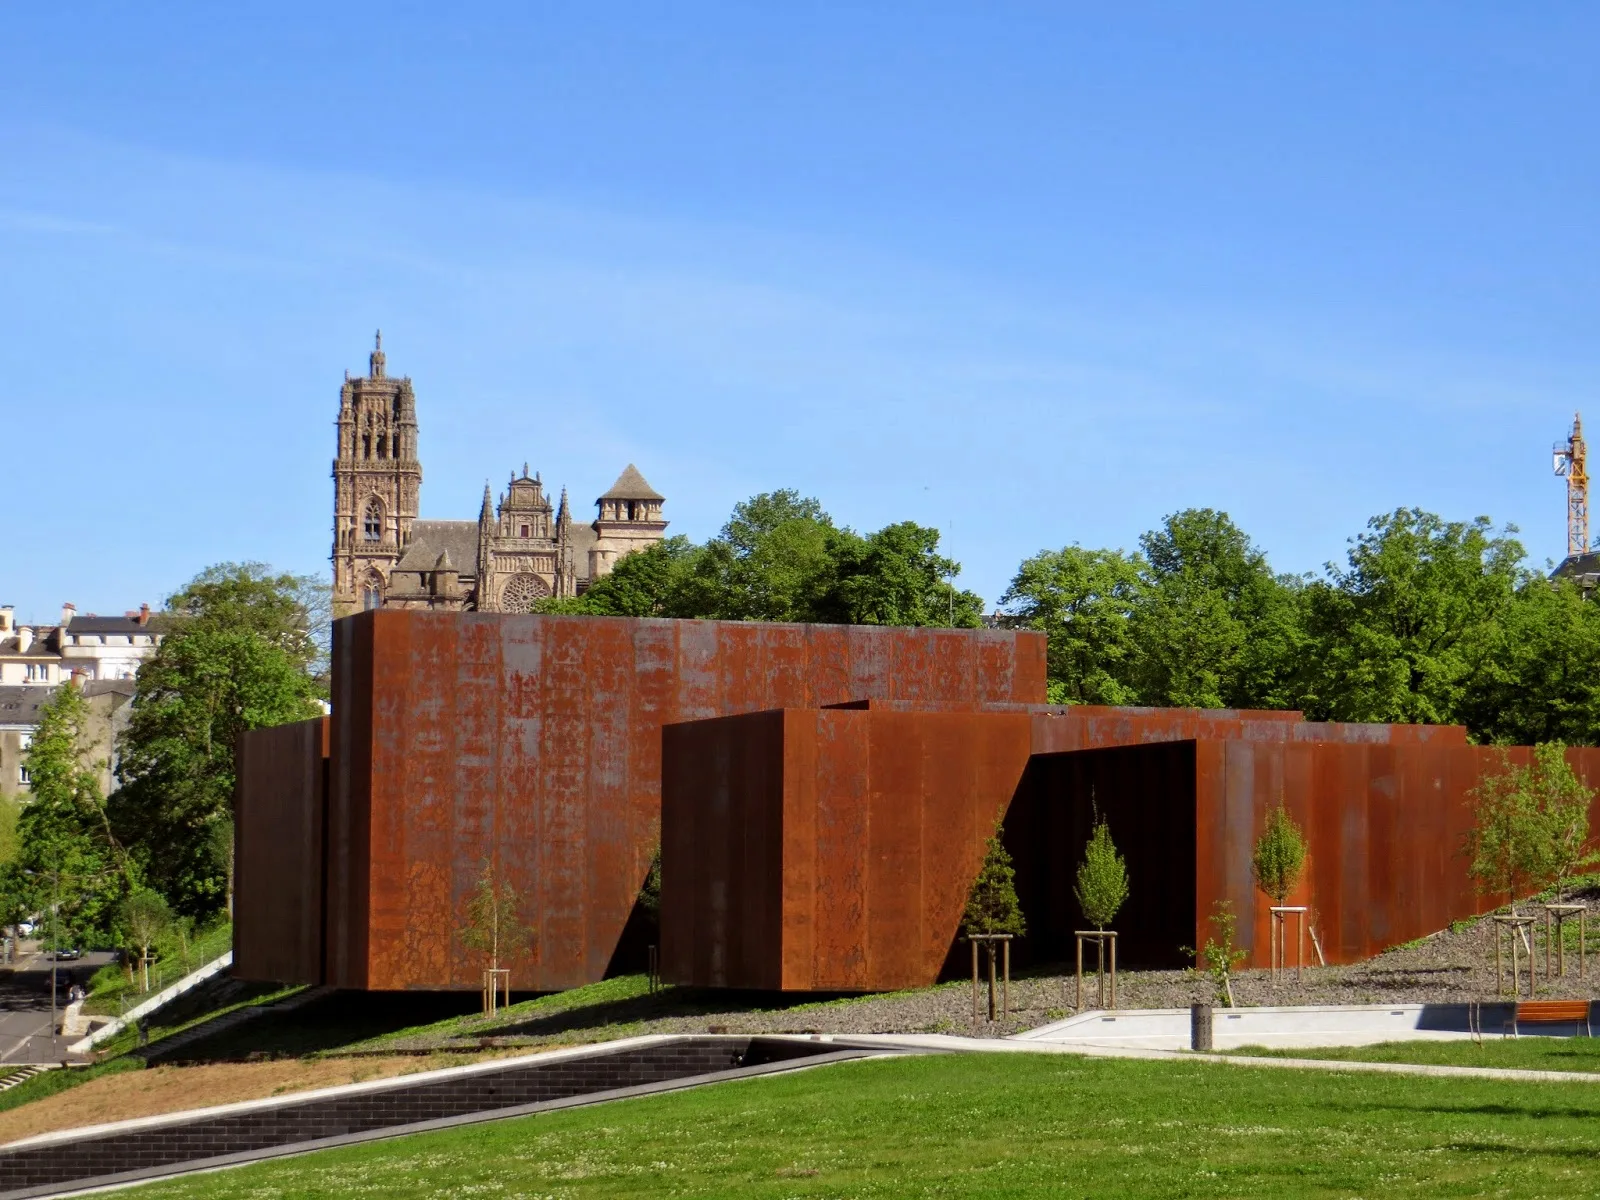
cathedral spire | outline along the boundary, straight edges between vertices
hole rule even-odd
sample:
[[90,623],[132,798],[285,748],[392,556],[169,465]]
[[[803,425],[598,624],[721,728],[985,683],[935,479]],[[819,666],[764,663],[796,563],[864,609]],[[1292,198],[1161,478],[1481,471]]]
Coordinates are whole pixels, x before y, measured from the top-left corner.
[[482,504],[480,512],[480,523],[486,524],[492,520],[493,509],[490,483],[486,480]]
[[385,374],[386,357],[382,349],[381,330],[377,330],[375,337],[375,347],[369,358],[369,374],[371,378],[383,378]]

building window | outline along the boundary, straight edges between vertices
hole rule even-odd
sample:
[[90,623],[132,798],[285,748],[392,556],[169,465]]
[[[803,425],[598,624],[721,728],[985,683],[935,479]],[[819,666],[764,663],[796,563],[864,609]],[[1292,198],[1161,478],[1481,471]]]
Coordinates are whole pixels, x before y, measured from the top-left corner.
[[383,530],[383,515],[381,506],[375,498],[369,504],[366,510],[363,527],[365,540],[369,542],[376,542],[381,541]]
[[520,536],[525,539],[530,537],[530,526],[525,524],[520,527]]
[[26,766],[19,766],[18,771],[18,781],[21,786],[31,786],[31,778]]

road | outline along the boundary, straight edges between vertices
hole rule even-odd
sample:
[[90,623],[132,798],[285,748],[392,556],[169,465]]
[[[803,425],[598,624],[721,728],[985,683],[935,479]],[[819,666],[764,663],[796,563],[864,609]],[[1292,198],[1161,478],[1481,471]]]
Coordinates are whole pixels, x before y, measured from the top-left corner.
[[[52,1037],[50,994],[51,961],[46,955],[32,954],[21,956],[13,966],[0,969],[0,1075],[7,1067],[35,1062],[60,1062],[64,1058],[67,1039]],[[86,985],[90,977],[113,957],[109,952],[90,952],[79,960],[57,964],[58,1011],[65,1008],[68,989],[75,982]]]

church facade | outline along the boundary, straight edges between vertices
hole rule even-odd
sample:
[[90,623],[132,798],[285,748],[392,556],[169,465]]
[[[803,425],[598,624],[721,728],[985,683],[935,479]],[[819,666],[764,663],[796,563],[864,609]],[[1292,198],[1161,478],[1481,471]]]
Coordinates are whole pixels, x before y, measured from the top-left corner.
[[336,617],[369,607],[525,612],[541,598],[578,596],[626,554],[661,541],[667,525],[661,513],[665,501],[631,463],[596,502],[597,516],[590,522],[574,521],[565,488],[553,504],[538,473],[512,473],[507,489],[496,498],[486,484],[477,520],[423,520],[418,517],[422,478],[414,390],[409,377],[388,377],[380,334],[365,377],[346,377],[341,389],[334,480],[333,603]]

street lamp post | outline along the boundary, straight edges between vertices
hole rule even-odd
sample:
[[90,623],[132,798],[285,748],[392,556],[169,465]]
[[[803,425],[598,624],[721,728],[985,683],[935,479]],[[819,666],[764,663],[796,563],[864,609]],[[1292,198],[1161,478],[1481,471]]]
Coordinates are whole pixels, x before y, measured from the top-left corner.
[[[57,982],[59,943],[59,915],[61,874],[58,867],[49,872],[53,886],[53,898],[51,907],[50,996],[51,1015],[50,1030],[53,1052],[56,1038],[58,1017]],[[26,869],[25,875],[34,876],[35,872]]]
[[58,868],[52,873],[54,889],[52,909],[51,996],[51,1023],[50,1028],[53,1054],[57,1029],[57,974],[60,948],[59,929],[60,873]]

